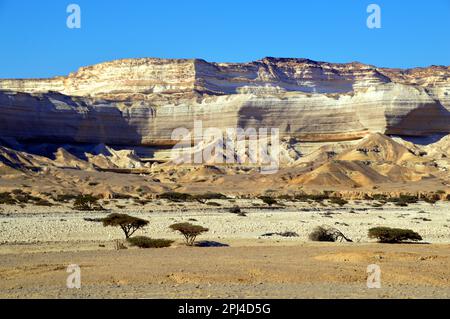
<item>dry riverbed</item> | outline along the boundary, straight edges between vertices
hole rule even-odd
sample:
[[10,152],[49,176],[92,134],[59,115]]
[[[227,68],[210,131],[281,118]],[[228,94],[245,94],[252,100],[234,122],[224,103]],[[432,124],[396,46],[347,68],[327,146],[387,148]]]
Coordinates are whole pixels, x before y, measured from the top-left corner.
[[[373,207],[371,202],[352,202],[345,206],[298,203],[284,203],[285,207],[269,209],[257,200],[237,200],[233,202],[214,200],[222,206],[212,207],[198,203],[175,204],[163,201],[154,202],[141,206],[125,200],[103,203],[106,209],[148,219],[151,224],[138,235],[176,240],[173,247],[161,249],[130,249],[115,251],[113,241],[123,237],[120,229],[104,228],[101,223],[87,220],[106,216],[108,212],[76,212],[68,205],[45,207],[28,206],[24,207],[2,206],[0,213],[0,297],[9,298],[23,297],[28,298],[48,297],[53,298],[196,298],[200,297],[315,298],[424,298],[450,297],[450,207],[447,201],[433,205],[422,203],[401,207],[387,204],[382,207]],[[367,238],[367,229],[376,226],[409,228],[422,234],[425,244],[386,245],[375,243]],[[190,222],[207,227],[211,230],[198,239],[223,244],[225,247],[185,247],[179,235],[171,231],[168,226],[177,222]],[[308,241],[308,235],[317,225],[326,225],[337,227],[355,243],[313,243]],[[382,289],[368,289],[366,285],[366,269],[369,264],[378,264],[382,271]],[[82,272],[82,289],[70,290],[66,288],[67,267],[71,264],[80,265]],[[247,216],[239,216],[227,210],[234,205],[239,205]],[[285,237],[274,234],[288,231],[297,233],[299,237]]]

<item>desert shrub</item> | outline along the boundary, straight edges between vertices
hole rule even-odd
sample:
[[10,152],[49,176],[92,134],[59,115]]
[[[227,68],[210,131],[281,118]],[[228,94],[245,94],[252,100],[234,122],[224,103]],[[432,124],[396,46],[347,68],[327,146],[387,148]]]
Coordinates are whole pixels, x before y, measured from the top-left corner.
[[397,197],[388,198],[387,201],[392,202],[397,206],[404,207],[408,206],[408,204],[417,203],[418,201],[418,197],[414,195],[399,195],[401,196]]
[[235,206],[229,209],[230,213],[234,214],[238,214],[242,213],[242,212],[239,206]]
[[84,221],[91,222],[103,222],[103,218],[84,218]]
[[260,198],[263,202],[269,206],[271,206],[278,203],[277,202],[277,201],[271,197],[267,196],[261,196]]
[[126,238],[130,238],[136,231],[146,226],[149,222],[146,220],[124,214],[113,213],[109,215],[102,220],[104,227],[110,226],[115,227],[120,227],[124,233]]
[[52,199],[57,202],[68,202],[77,198],[77,195],[71,194],[58,194],[57,196]]
[[428,203],[430,204],[434,204],[438,201],[439,201],[440,199],[439,195],[435,194],[436,195],[432,195],[428,197],[424,197],[423,200]]
[[101,211],[105,209],[98,203],[98,198],[91,195],[80,195],[76,197],[74,204],[73,209],[83,211]]
[[173,202],[182,202],[191,201],[194,199],[192,195],[184,193],[172,192],[168,192],[158,195],[159,200],[160,199],[165,199],[169,200]]
[[12,197],[11,193],[7,192],[2,192],[4,193],[0,193],[0,204],[13,205],[14,205],[18,202]]
[[142,236],[135,236],[137,237],[132,237],[127,239],[131,246],[135,246],[141,248],[159,248],[170,247],[173,242],[172,240],[160,239],[153,239],[148,237]]
[[113,199],[123,199],[125,200],[130,199],[134,199],[135,197],[131,195],[127,194],[116,193],[112,195]]
[[329,199],[329,195],[327,194],[298,194],[294,196],[294,199],[300,201],[307,201],[312,200],[317,202],[321,202],[324,200]]
[[370,238],[374,238],[378,239],[378,242],[383,243],[399,243],[405,241],[419,241],[423,239],[418,233],[413,231],[409,229],[404,229],[384,227],[377,227],[369,229],[368,236]]
[[151,200],[146,199],[142,199],[134,198],[134,202],[137,204],[144,206],[149,203],[151,203]]
[[15,199],[20,203],[27,203],[41,200],[41,198],[30,195],[32,194],[22,192],[20,193],[15,193]]
[[227,199],[229,198],[225,195],[220,193],[216,193],[208,192],[209,193],[202,194],[198,194],[191,196],[196,200],[205,200],[222,199]]
[[330,199],[330,203],[340,205],[338,206],[343,206],[349,203],[348,202],[348,201],[344,199],[337,197],[333,197],[331,198]]
[[341,232],[338,229],[326,226],[319,226],[314,229],[312,233],[309,234],[309,238],[311,241],[328,242],[335,242],[339,240],[342,241],[344,240],[348,242],[352,242],[352,240],[348,238]]
[[282,232],[266,233],[261,236],[265,237],[269,237],[277,235],[277,236],[286,237],[299,237],[298,233],[290,231],[285,231],[287,232]]
[[387,195],[383,194],[374,194],[370,197],[374,200],[387,200]]
[[280,200],[292,201],[293,200],[293,196],[286,194],[282,194],[277,197]]
[[186,244],[189,246],[193,246],[195,241],[197,237],[198,236],[203,233],[209,231],[209,229],[203,227],[198,225],[194,225],[189,223],[178,223],[170,226],[170,227],[173,231],[177,231],[179,232],[184,236]]
[[207,202],[206,205],[211,206],[217,207],[222,206],[220,203],[214,202]]
[[53,204],[47,200],[45,199],[40,198],[34,202],[35,205],[40,206],[44,206],[48,207],[53,206]]

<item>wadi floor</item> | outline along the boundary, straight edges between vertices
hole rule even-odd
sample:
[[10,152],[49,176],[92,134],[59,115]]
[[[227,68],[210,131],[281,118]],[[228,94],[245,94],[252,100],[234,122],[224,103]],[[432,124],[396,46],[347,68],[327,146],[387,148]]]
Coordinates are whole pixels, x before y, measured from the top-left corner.
[[[241,241],[230,247],[213,248],[183,247],[156,249],[132,249],[116,251],[107,248],[91,250],[65,251],[63,246],[59,247],[62,251],[29,253],[2,253],[0,260],[0,297],[5,298],[450,298],[450,245],[445,244],[427,245],[416,244],[400,245],[365,244],[323,244],[311,243],[271,246],[262,244],[245,247]],[[378,264],[381,269],[382,289],[368,289],[366,272],[368,264]],[[70,289],[66,288],[67,268],[71,264],[78,264],[81,269],[81,289]]]
[[[144,206],[132,206],[124,200],[106,206],[114,212],[124,211],[123,205],[127,206],[126,213],[150,220],[149,226],[137,234],[158,238],[167,238],[175,240],[173,247],[160,249],[140,249],[132,247],[122,250],[115,250],[114,241],[124,236],[119,229],[105,227],[89,218],[100,218],[110,212],[76,212],[68,205],[52,207],[3,207],[0,213],[0,298],[450,298],[450,211],[447,201],[431,205],[423,202],[403,207],[387,204],[383,207],[373,207],[373,201],[353,201],[343,207],[300,203],[288,203],[277,209],[264,209],[251,200],[238,200],[224,205],[239,205],[247,213],[245,217],[237,216],[222,208],[213,208],[197,203],[184,204],[176,208],[170,203],[151,203]],[[378,244],[367,237],[367,229],[377,226],[410,228],[422,234],[424,242],[415,244]],[[171,223],[188,221],[208,227],[210,231],[198,239],[223,244],[223,247],[185,247],[181,237],[167,228]],[[352,243],[316,243],[308,240],[308,234],[318,225],[328,225],[338,228],[356,242]],[[68,289],[66,285],[68,265],[79,264],[81,271],[81,289]],[[367,289],[367,266],[375,264],[381,267],[381,289]],[[299,237],[284,237],[274,234],[267,236],[263,234],[287,231],[298,233]]]

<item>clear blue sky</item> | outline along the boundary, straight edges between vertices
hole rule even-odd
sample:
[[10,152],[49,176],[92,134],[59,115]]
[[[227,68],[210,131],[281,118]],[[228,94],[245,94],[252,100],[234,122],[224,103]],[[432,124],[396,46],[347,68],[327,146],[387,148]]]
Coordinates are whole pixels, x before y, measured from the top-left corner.
[[[344,62],[357,61],[387,67],[409,67],[433,65],[450,65],[450,0],[429,0],[425,1],[407,0],[276,0],[269,1],[235,0],[108,0],[0,0],[0,78],[45,77],[68,74],[79,67],[114,59],[137,57],[202,58],[209,61],[230,62],[240,62],[256,60],[266,56],[285,57],[301,57],[333,62]],[[66,28],[66,6],[71,3],[78,3],[82,10],[82,28],[77,31]],[[371,30],[366,27],[366,8],[371,3],[378,3],[382,10],[382,29]]]

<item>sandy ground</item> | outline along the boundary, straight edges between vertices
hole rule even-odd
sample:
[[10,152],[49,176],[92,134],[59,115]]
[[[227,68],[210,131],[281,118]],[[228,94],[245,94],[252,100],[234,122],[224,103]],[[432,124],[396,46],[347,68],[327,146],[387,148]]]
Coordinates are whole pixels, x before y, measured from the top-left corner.
[[[86,221],[85,218],[104,217],[107,213],[74,212],[68,205],[48,208],[29,206],[23,208],[2,206],[0,214],[0,297],[7,298],[287,298],[450,298],[450,207],[448,202],[440,202],[435,205],[423,203],[400,207],[388,204],[381,208],[373,208],[371,202],[353,202],[343,207],[316,204],[288,203],[281,209],[267,209],[257,200],[218,201],[222,207],[212,208],[200,203],[173,204],[162,201],[134,207],[131,202],[122,200],[104,205],[113,211],[123,212],[122,205],[128,214],[148,219],[151,224],[138,234],[158,238],[176,239],[173,247],[161,249],[142,249],[132,248],[116,251],[113,240],[124,237],[118,229],[103,227],[100,223]],[[420,233],[427,244],[386,245],[375,243],[367,238],[367,229],[375,226],[407,227]],[[179,235],[167,229],[171,223],[187,221],[208,227],[210,231],[198,239],[219,242],[227,247],[185,247]],[[356,243],[314,243],[307,240],[308,233],[317,225],[330,225],[338,228]],[[80,265],[82,274],[82,288],[73,290],[66,287],[67,267],[72,264]],[[366,269],[371,264],[380,265],[382,273],[382,289],[368,289]],[[248,214],[246,218],[229,213],[225,207],[237,204]],[[299,237],[263,236],[264,233],[291,231],[298,233]]]
[[[5,298],[172,298],[450,298],[450,245],[319,244],[308,243],[291,246],[268,246],[208,248],[193,248],[183,247],[145,250],[133,249],[114,251],[108,249],[71,252],[63,251],[58,252],[19,254],[2,254],[0,261],[0,297]],[[66,266],[75,263],[81,267],[81,289],[67,289],[66,284]],[[381,267],[381,289],[368,289],[366,283],[367,276],[366,271],[368,265],[376,263]]]

